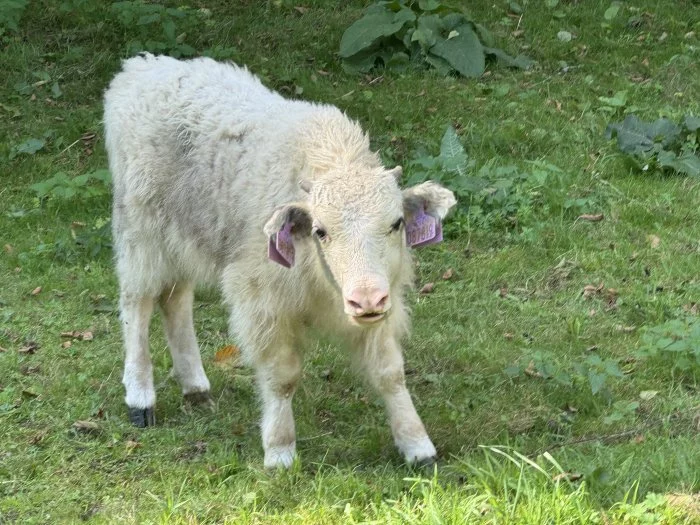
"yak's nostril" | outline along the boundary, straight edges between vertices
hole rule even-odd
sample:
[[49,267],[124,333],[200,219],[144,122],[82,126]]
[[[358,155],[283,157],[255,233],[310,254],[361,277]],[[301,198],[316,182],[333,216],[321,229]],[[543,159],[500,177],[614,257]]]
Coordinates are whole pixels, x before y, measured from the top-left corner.
[[345,301],[346,307],[352,315],[372,315],[385,312],[389,304],[389,296],[387,288],[356,288],[345,297]]
[[349,299],[346,299],[346,300],[350,306],[356,309],[362,310],[363,309],[361,305],[357,302]]

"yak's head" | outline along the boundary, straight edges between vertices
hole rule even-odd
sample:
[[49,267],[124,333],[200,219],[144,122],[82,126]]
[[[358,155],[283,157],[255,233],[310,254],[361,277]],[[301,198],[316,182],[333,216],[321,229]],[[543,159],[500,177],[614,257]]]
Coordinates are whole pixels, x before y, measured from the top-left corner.
[[270,238],[270,258],[287,267],[294,265],[294,242],[300,243],[306,236],[311,238],[328,276],[342,295],[344,310],[354,325],[368,325],[381,321],[391,309],[391,294],[400,293],[402,268],[405,263],[407,247],[415,247],[437,242],[442,238],[441,221],[456,202],[452,192],[433,182],[426,182],[404,190],[400,190],[401,167],[388,170],[381,167],[365,167],[353,172],[346,170],[331,170],[312,183],[302,182],[301,186],[307,194],[304,200],[287,204],[277,209],[265,226],[265,232]]

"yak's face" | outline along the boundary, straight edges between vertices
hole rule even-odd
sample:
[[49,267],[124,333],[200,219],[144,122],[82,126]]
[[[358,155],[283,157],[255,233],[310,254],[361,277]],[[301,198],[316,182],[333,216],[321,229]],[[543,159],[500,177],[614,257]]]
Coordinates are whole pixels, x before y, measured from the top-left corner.
[[328,276],[342,295],[344,311],[354,325],[371,325],[382,320],[390,310],[392,294],[400,292],[401,275],[407,248],[406,227],[412,225],[416,216],[427,214],[436,221],[441,220],[456,202],[452,192],[434,183],[426,183],[401,191],[397,182],[401,172],[399,167],[393,170],[373,169],[363,173],[330,173],[320,181],[306,188],[308,195],[306,202],[292,203],[277,210],[265,227],[267,235],[287,235],[290,243],[294,237],[311,236],[322,264]]

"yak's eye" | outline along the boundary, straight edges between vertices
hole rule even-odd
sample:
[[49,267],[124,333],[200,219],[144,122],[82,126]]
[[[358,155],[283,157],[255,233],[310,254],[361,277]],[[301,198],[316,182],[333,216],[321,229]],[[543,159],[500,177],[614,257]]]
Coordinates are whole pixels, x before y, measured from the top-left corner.
[[402,217],[398,219],[391,225],[391,232],[397,232],[400,228],[404,221],[404,220]]
[[324,229],[314,226],[312,230],[312,232],[319,240],[323,241],[327,239],[328,238],[328,234],[327,233]]

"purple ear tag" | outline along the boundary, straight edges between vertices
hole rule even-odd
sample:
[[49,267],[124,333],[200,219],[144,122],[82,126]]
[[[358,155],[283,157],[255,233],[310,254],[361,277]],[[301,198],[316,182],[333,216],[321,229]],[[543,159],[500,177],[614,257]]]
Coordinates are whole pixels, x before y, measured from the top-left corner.
[[406,225],[406,236],[408,245],[414,248],[420,247],[441,242],[443,239],[441,221],[431,215],[427,214],[422,209],[412,217]]
[[294,224],[293,222],[287,222],[282,229],[276,234],[270,237],[268,249],[268,258],[280,264],[285,267],[290,268],[294,265],[295,255],[295,250],[291,230]]

